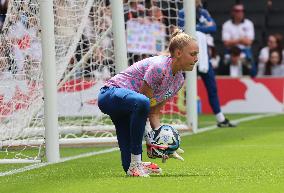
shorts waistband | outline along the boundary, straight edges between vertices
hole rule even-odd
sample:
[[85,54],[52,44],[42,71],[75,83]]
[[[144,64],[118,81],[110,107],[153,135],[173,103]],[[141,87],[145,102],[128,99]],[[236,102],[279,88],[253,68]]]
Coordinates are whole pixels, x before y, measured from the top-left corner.
[[115,88],[119,88],[121,87],[110,85],[105,85],[100,89],[106,89],[114,87]]

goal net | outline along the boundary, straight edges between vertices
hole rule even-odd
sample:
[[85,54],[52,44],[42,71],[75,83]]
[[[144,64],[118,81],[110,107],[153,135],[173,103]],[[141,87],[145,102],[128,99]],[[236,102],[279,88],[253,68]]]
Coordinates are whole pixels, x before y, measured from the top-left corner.
[[[154,0],[150,1],[144,0],[129,0],[124,2],[124,17],[126,26],[127,38],[128,60],[130,66],[135,62],[149,56],[153,56],[158,54],[167,50],[167,47],[171,34],[178,24],[178,12],[183,6],[182,0]],[[162,122],[172,124],[181,129],[187,128],[185,115],[186,111],[185,106],[185,89],[181,89],[179,93],[171,100],[166,104],[162,110]]]
[[[116,140],[114,127],[109,117],[101,113],[97,105],[97,97],[99,90],[107,79],[115,75],[115,66],[112,25],[111,12],[109,2],[105,0],[54,0],[54,15],[56,62],[56,75],[58,87],[58,108],[60,145],[77,144],[110,143]],[[39,13],[39,0],[10,0],[6,18],[0,38],[0,160],[12,159],[41,160],[44,155],[44,127],[43,122],[44,116],[43,105],[44,101],[43,92],[43,73],[41,67],[41,37]],[[148,56],[155,55],[166,49],[171,30],[177,22],[177,11],[183,3],[176,1],[135,1],[124,1],[125,26],[127,33],[127,42],[129,65],[138,60]],[[177,128],[185,128],[185,98],[184,89],[170,101],[166,105],[162,111],[162,123],[176,124]]]

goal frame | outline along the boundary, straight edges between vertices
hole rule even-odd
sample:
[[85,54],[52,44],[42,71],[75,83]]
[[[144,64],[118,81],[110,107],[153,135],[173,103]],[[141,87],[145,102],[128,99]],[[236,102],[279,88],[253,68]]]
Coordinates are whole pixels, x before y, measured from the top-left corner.
[[[60,156],[59,149],[61,145],[72,143],[89,144],[94,142],[94,139],[90,138],[68,140],[64,139],[59,139],[59,132],[57,104],[57,87],[58,89],[56,73],[55,46],[54,23],[53,1],[47,0],[39,0],[40,6],[41,40],[42,38],[42,54],[43,52],[42,64],[44,83],[44,125],[45,139],[44,143],[46,150],[46,161],[50,163],[55,163],[60,161]],[[125,31],[123,3],[123,0],[110,0],[110,4],[112,13],[112,25],[114,44],[114,51],[116,67],[116,72],[119,72],[127,68],[128,64]],[[195,134],[197,131],[197,84],[196,66],[193,71],[186,73],[186,111],[187,127],[191,129]],[[185,12],[185,32],[195,37],[195,0],[190,0],[186,1],[183,1]],[[22,159],[0,159],[0,163],[37,163],[41,161],[37,159],[32,160]],[[110,139],[116,141],[113,137],[109,139],[101,139],[102,143],[107,142],[108,144]],[[39,143],[35,141],[34,144]]]

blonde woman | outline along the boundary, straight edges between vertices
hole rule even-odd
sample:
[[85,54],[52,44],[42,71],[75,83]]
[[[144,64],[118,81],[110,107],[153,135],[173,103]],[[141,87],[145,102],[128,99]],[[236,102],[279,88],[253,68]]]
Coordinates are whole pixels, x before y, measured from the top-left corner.
[[198,60],[198,46],[196,40],[181,31],[176,30],[172,35],[169,45],[169,55],[163,55],[147,58],[135,63],[124,71],[116,75],[106,82],[104,87],[100,91],[98,99],[98,105],[102,112],[109,115],[115,125],[119,147],[121,152],[122,165],[125,172],[130,176],[147,177],[152,173],[158,173],[162,171],[156,164],[150,163],[142,162],[141,158],[142,152],[142,141],[146,122],[148,117],[153,130],[160,127],[160,110],[167,100],[174,96],[182,86],[184,82],[183,71],[189,71],[193,70],[195,64]]

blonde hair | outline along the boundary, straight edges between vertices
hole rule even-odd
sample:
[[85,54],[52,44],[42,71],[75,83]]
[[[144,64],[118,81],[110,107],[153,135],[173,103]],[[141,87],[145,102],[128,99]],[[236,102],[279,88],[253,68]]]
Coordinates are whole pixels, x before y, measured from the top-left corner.
[[181,30],[177,28],[173,31],[169,44],[169,51],[172,57],[176,49],[181,49],[186,46],[189,45],[192,40],[196,40],[193,37],[185,33]]

